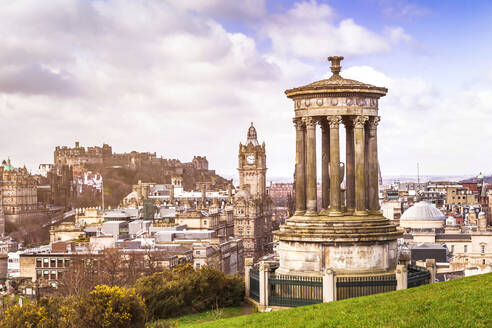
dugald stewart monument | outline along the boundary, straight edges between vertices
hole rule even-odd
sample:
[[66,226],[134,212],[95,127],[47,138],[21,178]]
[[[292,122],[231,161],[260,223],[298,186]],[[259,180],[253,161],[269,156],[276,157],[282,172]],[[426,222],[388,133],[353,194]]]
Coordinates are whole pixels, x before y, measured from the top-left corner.
[[[359,274],[376,275],[394,273],[397,265],[397,240],[404,233],[380,213],[378,189],[378,160],[377,127],[380,120],[378,104],[380,98],[386,95],[387,89],[344,78],[340,75],[342,56],[328,57],[331,62],[331,70],[333,74],[330,78],[285,91],[288,98],[292,99],[294,106],[294,124],[296,132],[295,193],[295,212],[275,234],[279,241],[278,250],[280,262],[277,274],[320,276],[327,270],[333,270],[337,276]],[[317,156],[321,157],[321,210],[317,203]],[[345,126],[346,158],[344,164],[340,156],[340,129]],[[316,132],[318,126],[321,130],[321,155],[316,152]],[[341,187],[345,172],[346,178],[345,188]]]

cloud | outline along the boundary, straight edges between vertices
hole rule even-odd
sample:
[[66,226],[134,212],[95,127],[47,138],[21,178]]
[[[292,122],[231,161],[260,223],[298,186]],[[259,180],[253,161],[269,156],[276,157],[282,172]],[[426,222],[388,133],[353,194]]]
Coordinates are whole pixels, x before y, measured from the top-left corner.
[[79,87],[73,76],[64,72],[58,72],[53,70],[48,67],[37,64],[33,64],[19,67],[11,67],[7,66],[0,69],[0,92],[11,93],[34,94],[47,94],[59,96],[77,95]]
[[[207,155],[213,168],[219,168],[219,173],[235,171],[237,143],[244,139],[250,122],[255,120],[260,136],[274,144],[276,128],[268,129],[271,122],[285,120],[283,126],[290,126],[290,114],[280,81],[285,76],[277,62],[259,52],[254,38],[241,33],[230,33],[216,21],[205,15],[198,15],[170,2],[121,0],[97,1],[68,0],[43,3],[36,1],[18,1],[0,5],[0,18],[4,32],[0,32],[0,57],[9,63],[0,69],[0,120],[7,123],[1,133],[16,142],[2,142],[2,157],[11,156],[33,168],[39,163],[52,161],[52,152],[55,146],[70,144],[77,140],[86,145],[96,145],[107,141],[118,153],[133,150],[154,151],[165,156],[187,160],[197,153]],[[271,158],[284,156],[271,154]]]
[[489,105],[492,101],[492,83],[475,84],[466,89],[454,94],[449,94],[419,77],[392,77],[369,66],[354,66],[343,71],[342,76],[389,88],[388,95],[380,100],[380,110],[381,120],[378,139],[380,149],[379,154],[383,175],[397,175],[403,172],[413,172],[417,161],[426,174],[460,174],[473,173],[468,170],[482,171],[488,167],[488,159],[476,140],[491,140],[492,130],[488,129],[488,120],[492,115],[492,110]]
[[[261,34],[271,40],[272,52],[277,55],[287,57],[298,57],[318,60],[325,57],[329,54],[360,55],[378,53],[385,53],[391,51],[391,39],[382,34],[371,31],[356,23],[353,19],[349,18],[337,22],[335,13],[330,6],[312,0],[308,2],[296,2],[293,7],[284,13],[272,15],[261,29]],[[400,36],[404,35],[401,30]]]
[[176,7],[183,10],[188,10],[196,13],[208,15],[214,18],[232,20],[256,20],[265,16],[267,12],[266,7],[265,0],[250,0],[232,1],[210,0],[193,1],[171,0],[170,2]]
[[[265,13],[265,2],[217,1],[198,2],[149,0],[145,1],[123,0],[56,0],[50,1],[25,0],[2,2],[0,6],[0,63],[0,119],[3,123],[0,157],[11,156],[15,163],[26,163],[34,169],[39,163],[52,161],[52,151],[56,145],[71,145],[76,139],[85,145],[111,144],[116,152],[153,151],[166,157],[191,160],[194,154],[205,155],[219,174],[235,174],[237,165],[237,143],[245,140],[249,122],[254,121],[260,140],[266,140],[269,176],[291,177],[294,166],[295,133],[292,125],[293,103],[283,95],[284,90],[323,78],[329,66],[318,62],[332,54],[351,56],[391,52],[395,44],[412,42],[413,38],[397,25],[380,32],[370,30],[348,16],[342,18],[328,5],[314,1],[297,3],[284,12],[273,14]],[[381,102],[380,150],[383,173],[413,172],[416,160],[432,162],[434,173],[443,168],[454,169],[487,165],[475,141],[492,137],[484,126],[490,116],[492,82],[471,85],[459,93],[449,95],[420,76],[398,76],[366,66],[354,66],[342,71],[343,76],[390,88],[388,95]],[[257,33],[231,32],[219,21],[245,14],[246,19],[257,20]],[[456,158],[456,147],[474,161],[470,164],[446,164]],[[470,139],[462,137],[461,129],[470,134]],[[266,39],[271,47],[263,46]]]
[[430,9],[426,8],[405,0],[378,0],[379,4],[382,9],[382,11],[385,16],[400,19],[405,19],[410,20],[417,17],[421,17],[430,14]]

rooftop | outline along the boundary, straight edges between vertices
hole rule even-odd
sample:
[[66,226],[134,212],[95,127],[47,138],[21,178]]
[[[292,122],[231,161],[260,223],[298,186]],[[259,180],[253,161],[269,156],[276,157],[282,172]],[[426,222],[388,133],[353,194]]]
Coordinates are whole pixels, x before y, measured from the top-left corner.
[[447,219],[442,212],[430,203],[423,201],[421,201],[412,206],[405,211],[399,220],[402,221],[408,220],[411,221],[444,221]]

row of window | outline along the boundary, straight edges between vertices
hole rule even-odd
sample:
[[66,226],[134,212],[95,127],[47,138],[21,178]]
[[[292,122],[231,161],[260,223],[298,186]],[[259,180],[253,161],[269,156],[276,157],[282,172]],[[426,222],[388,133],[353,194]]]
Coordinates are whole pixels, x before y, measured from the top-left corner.
[[[463,253],[467,253],[468,251],[468,245],[463,245]],[[484,254],[485,252],[485,245],[480,245],[481,253]],[[456,251],[455,250],[455,245],[451,245],[450,250],[452,252]]]
[[36,278],[38,279],[42,278],[48,280],[56,280],[62,278],[63,274],[63,272],[62,271],[50,270],[37,270],[36,273]]
[[56,258],[58,259],[52,258],[37,258],[36,261],[36,267],[39,268],[59,268],[68,267],[70,263],[70,259]]

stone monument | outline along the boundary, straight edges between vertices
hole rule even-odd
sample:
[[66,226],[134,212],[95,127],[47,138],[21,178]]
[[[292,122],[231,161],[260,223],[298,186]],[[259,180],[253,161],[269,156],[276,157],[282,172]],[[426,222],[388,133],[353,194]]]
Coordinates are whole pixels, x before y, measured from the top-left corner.
[[[377,144],[378,108],[378,99],[386,95],[387,89],[340,77],[342,57],[328,57],[332,64],[331,69],[333,74],[330,78],[285,91],[287,97],[293,100],[295,117],[293,121],[296,129],[296,155],[295,176],[296,212],[275,234],[280,243],[278,248],[280,263],[276,273],[300,275],[320,276],[327,270],[333,270],[337,275],[352,274],[379,274],[394,272],[397,264],[397,238],[402,237],[402,231],[381,215],[379,203],[379,173]],[[321,129],[321,171],[322,190],[321,211],[317,207],[316,130],[318,125]],[[342,164],[340,160],[339,128],[342,123],[345,128],[346,139],[345,182],[345,194],[341,189],[343,175]]]

